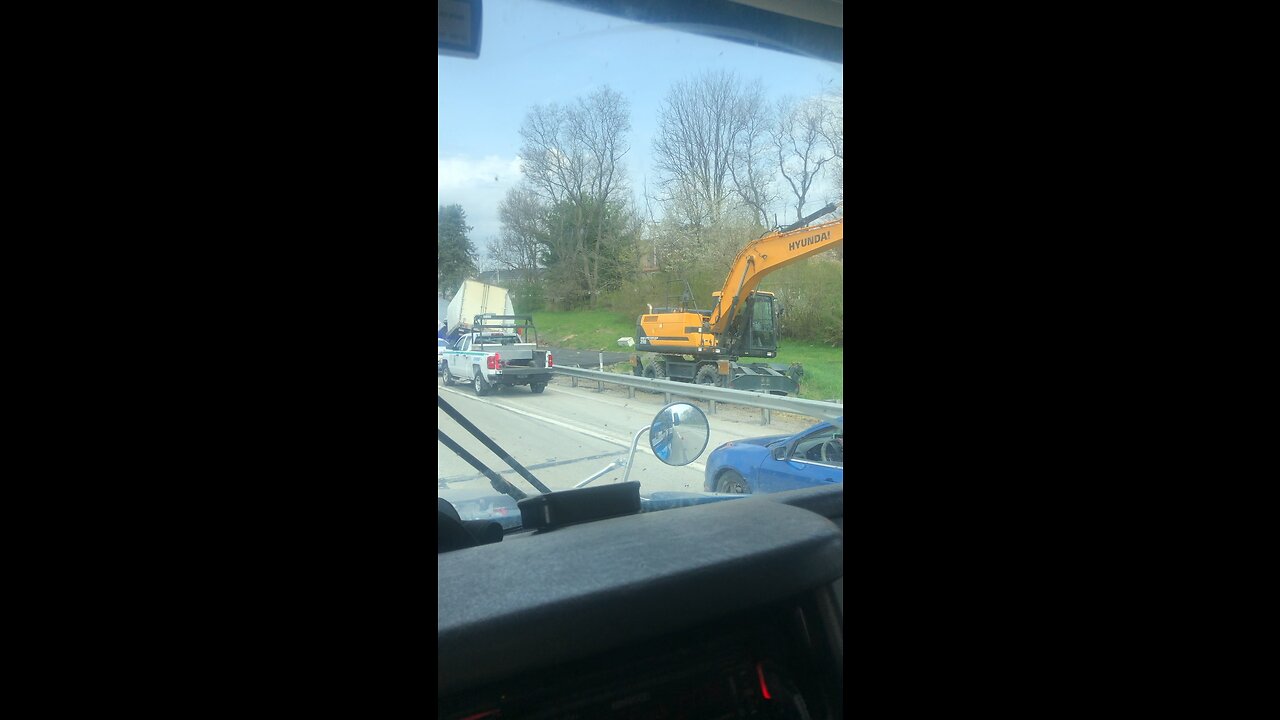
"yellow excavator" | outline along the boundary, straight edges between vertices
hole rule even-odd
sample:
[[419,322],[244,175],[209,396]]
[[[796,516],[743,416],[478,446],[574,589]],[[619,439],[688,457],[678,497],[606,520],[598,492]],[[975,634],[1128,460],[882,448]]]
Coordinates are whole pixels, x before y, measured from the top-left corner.
[[737,363],[740,358],[776,358],[778,308],[773,294],[755,289],[766,274],[806,257],[843,246],[843,218],[809,227],[812,221],[837,209],[839,204],[831,204],[793,224],[775,230],[751,242],[739,252],[720,291],[714,292],[715,305],[709,312],[688,306],[692,299],[686,292],[678,307],[652,307],[637,319],[636,351],[658,354],[647,365],[637,356],[632,360],[636,372],[646,377],[713,385],[785,395],[798,393],[803,369],[796,363],[785,369],[766,363]]

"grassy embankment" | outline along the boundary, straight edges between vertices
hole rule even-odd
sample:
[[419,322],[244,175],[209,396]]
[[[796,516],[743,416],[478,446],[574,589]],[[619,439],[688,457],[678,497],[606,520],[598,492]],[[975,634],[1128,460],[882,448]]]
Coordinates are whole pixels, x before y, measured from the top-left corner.
[[[586,350],[626,353],[629,349],[617,346],[617,339],[626,336],[633,336],[636,318],[632,316],[623,316],[610,310],[562,312],[542,311],[532,313],[540,340],[552,346]],[[779,352],[779,357],[770,362],[785,364],[799,362],[804,366],[805,374],[802,380],[800,397],[818,400],[843,399],[843,349],[783,339]],[[630,364],[623,363],[607,368],[616,372],[631,372]]]

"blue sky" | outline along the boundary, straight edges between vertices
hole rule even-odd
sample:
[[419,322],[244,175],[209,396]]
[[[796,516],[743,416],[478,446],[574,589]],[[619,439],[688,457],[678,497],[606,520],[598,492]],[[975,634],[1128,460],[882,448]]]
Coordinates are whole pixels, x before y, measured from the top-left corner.
[[[843,67],[837,64],[530,0],[493,0],[485,1],[480,58],[438,57],[438,203],[462,205],[473,228],[471,236],[483,254],[488,240],[499,235],[497,207],[508,189],[519,183],[519,128],[533,104],[569,103],[606,83],[630,102],[631,119],[630,150],[625,162],[637,202],[646,176],[653,186],[651,149],[660,102],[673,84],[707,70],[731,70],[745,81],[761,79],[768,99],[812,97],[842,87]],[[818,194],[805,211],[817,209],[825,200]]]

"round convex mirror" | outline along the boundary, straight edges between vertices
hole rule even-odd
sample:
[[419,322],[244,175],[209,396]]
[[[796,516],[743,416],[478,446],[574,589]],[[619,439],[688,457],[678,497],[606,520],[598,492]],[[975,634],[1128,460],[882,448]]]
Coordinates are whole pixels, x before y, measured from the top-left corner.
[[652,450],[661,461],[669,465],[678,466],[688,465],[699,457],[709,442],[709,426],[706,416],[700,408],[688,403],[673,403],[661,409],[651,424],[649,436]]

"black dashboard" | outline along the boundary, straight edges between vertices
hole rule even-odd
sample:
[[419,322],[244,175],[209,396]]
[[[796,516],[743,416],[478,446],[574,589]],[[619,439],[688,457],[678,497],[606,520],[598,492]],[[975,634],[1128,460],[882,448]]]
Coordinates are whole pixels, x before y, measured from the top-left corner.
[[500,542],[438,554],[438,712],[444,718],[737,717],[839,718],[843,711],[843,485],[808,489],[585,523],[544,532],[512,534]]

